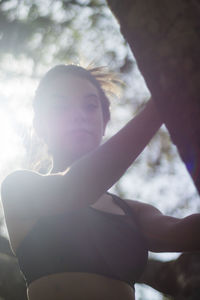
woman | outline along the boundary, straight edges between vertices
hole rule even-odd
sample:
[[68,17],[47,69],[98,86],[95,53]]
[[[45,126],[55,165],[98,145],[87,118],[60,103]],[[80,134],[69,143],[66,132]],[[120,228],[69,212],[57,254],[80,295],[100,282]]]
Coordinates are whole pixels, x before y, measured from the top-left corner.
[[150,205],[131,200],[123,200],[106,191],[120,178],[160,127],[161,121],[153,102],[149,101],[144,110],[108,141],[101,145],[101,141],[110,117],[108,100],[98,78],[93,70],[88,70],[72,65],[59,65],[50,70],[41,81],[37,90],[34,102],[34,109],[35,113],[34,124],[37,133],[46,143],[53,158],[53,165],[51,173],[45,176],[35,172],[24,170],[14,172],[5,179],[2,185],[2,200],[12,249],[18,258],[20,267],[27,282],[27,292],[30,300],[49,300],[53,299],[66,300],[80,299],[95,300],[109,299],[117,300],[121,299],[134,300],[134,283],[144,270],[146,263],[148,250],[159,252],[166,251],[177,251],[200,250],[199,233],[200,215],[196,214],[180,219],[165,216],[158,210]]

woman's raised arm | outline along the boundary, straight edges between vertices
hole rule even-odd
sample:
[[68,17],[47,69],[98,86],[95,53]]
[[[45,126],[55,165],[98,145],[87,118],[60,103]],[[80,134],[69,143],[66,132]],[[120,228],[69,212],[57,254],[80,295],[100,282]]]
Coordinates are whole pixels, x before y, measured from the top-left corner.
[[71,198],[73,198],[74,204],[78,199],[82,198],[83,206],[85,202],[92,204],[94,202],[115,183],[117,182],[124,173],[146,146],[162,124],[161,119],[153,100],[150,100],[144,109],[124,127],[116,134],[96,150],[74,163],[68,172],[64,175],[63,180],[68,177],[67,181],[72,183],[70,184],[76,183],[77,187],[76,191],[72,190]]

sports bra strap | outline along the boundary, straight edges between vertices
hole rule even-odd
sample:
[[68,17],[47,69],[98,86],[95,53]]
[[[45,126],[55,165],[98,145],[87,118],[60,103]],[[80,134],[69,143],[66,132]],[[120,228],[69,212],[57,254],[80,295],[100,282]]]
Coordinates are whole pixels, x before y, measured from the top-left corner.
[[112,198],[115,203],[125,212],[125,216],[129,216],[130,218],[130,222],[128,222],[134,229],[138,231],[138,227],[136,223],[136,219],[132,210],[128,204],[118,196],[114,194],[110,193],[108,193]]
[[124,211],[126,215],[131,216],[133,219],[134,217],[133,212],[132,210],[126,202],[126,201],[123,200],[118,196],[114,194],[110,193],[107,193],[112,196],[113,201]]

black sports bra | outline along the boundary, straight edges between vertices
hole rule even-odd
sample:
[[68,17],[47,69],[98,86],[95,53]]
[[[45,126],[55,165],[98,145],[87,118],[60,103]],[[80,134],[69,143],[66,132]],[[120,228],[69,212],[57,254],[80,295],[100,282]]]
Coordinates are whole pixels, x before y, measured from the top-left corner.
[[42,217],[23,240],[16,252],[20,268],[28,285],[35,280],[51,274],[66,272],[80,272],[95,273],[123,281],[134,287],[134,283],[142,273],[147,263],[148,253],[145,243],[134,221],[133,213],[127,203],[115,195],[111,194],[113,199],[123,210],[126,215],[118,215],[98,210],[89,206],[77,211],[72,211],[57,215]]

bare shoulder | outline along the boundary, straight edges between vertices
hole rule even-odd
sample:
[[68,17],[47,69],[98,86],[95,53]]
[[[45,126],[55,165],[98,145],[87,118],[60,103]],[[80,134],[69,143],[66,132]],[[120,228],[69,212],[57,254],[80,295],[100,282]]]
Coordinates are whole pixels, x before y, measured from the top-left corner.
[[28,206],[23,203],[26,198],[31,199],[32,196],[37,188],[38,185],[41,180],[41,175],[35,172],[30,171],[26,170],[17,170],[7,176],[3,181],[1,185],[1,197],[4,210],[4,211],[8,212],[15,211],[15,215],[16,214],[20,211],[21,212]]
[[149,208],[153,207],[153,206],[147,203],[136,200],[130,199],[124,199],[124,200],[129,206],[130,207],[135,211],[139,212],[142,209]]
[[1,189],[1,193],[4,212],[11,214],[19,218],[26,216],[26,218],[37,218],[41,216],[50,215],[62,212],[68,209],[70,205],[68,203],[71,201],[68,201],[69,197],[67,192],[68,190],[68,186],[65,182],[64,177],[62,173],[50,174],[44,175],[33,171],[25,170],[20,170],[12,173],[5,178],[2,184]]
[[128,199],[124,199],[124,200],[129,206],[133,211],[133,213],[137,214],[138,217],[146,217],[147,215],[151,215],[153,216],[162,214],[156,207],[150,204],[143,202],[135,200]]
[[12,196],[13,196],[17,197],[18,195],[23,193],[27,190],[31,191],[30,190],[30,187],[35,185],[38,182],[41,175],[35,172],[26,170],[18,170],[11,173],[3,180],[3,181],[1,185],[1,190],[2,198],[3,202],[9,200],[7,201],[11,200]]
[[124,200],[128,205],[131,209],[131,211],[132,209],[134,213],[138,212],[138,210],[139,210],[141,206],[141,202],[137,201],[138,200],[128,199],[124,199]]
[[42,176],[38,173],[33,171],[22,169],[21,170],[17,170],[13,172],[6,176],[1,185],[6,187],[11,184],[15,184],[16,182],[16,180],[21,182],[23,179],[23,181],[26,180],[33,179],[33,177],[35,177]]

